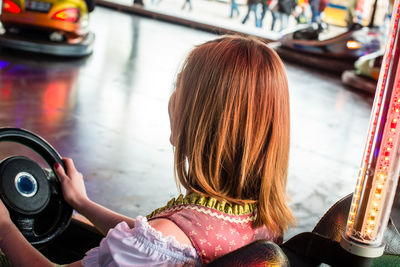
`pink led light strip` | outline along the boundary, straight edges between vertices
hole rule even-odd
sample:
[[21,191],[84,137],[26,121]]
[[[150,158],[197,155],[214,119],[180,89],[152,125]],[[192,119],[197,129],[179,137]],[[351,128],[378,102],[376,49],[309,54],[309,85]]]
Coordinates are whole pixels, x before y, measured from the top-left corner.
[[[389,110],[382,140],[382,144],[378,158],[374,182],[372,186],[371,194],[367,209],[369,211],[367,219],[362,231],[364,235],[373,238],[376,234],[377,228],[375,227],[377,222],[382,215],[381,211],[383,202],[382,200],[384,195],[386,195],[388,189],[386,185],[393,159],[398,148],[397,147],[399,140],[399,133],[400,107],[400,83],[399,76],[396,76],[395,87],[390,103]],[[399,73],[400,69],[398,64],[397,73]]]
[[[387,188],[386,184],[397,148],[399,140],[400,100],[400,82],[399,78],[400,70],[400,63],[396,70],[392,69],[393,61],[393,56],[396,51],[394,47],[399,45],[396,43],[396,37],[398,33],[400,5],[399,0],[396,0],[394,7],[391,32],[386,48],[379,79],[371,119],[370,127],[361,168],[359,174],[349,214],[346,234],[362,241],[374,240],[377,230],[376,223],[382,215],[381,210],[384,203],[382,200],[387,192]],[[365,199],[365,188],[363,188],[367,176],[371,177],[372,171],[374,178],[371,184],[371,189],[366,193],[369,194],[368,203],[365,210],[365,214],[362,215],[363,219],[362,227],[355,227],[354,223],[360,221],[357,214],[360,204],[361,198]],[[395,75],[394,88],[391,90],[387,90],[389,74],[393,80],[393,74]],[[382,128],[381,123],[385,123],[381,141],[376,135],[378,129]],[[370,153],[375,149],[380,141],[379,153],[377,157]],[[390,97],[389,106],[386,112],[382,105],[385,105],[386,97]],[[376,159],[376,165],[374,166],[374,159]],[[392,95],[388,96],[388,91]],[[387,114],[382,113],[387,112]]]
[[382,63],[383,69],[381,67],[381,72],[383,71],[383,75],[381,74],[379,78],[376,95],[375,96],[373,112],[372,111],[373,118],[373,122],[367,141],[368,139],[367,145],[368,143],[367,153],[368,153],[365,157],[365,164],[368,164],[369,155],[370,155],[374,137],[376,129],[378,124],[379,112],[381,110],[381,106],[384,95],[389,70],[390,62],[392,58],[393,51],[396,34],[398,30],[399,20],[400,4],[397,0],[394,9],[395,20],[392,26],[391,36],[390,37],[385,50],[385,54]]

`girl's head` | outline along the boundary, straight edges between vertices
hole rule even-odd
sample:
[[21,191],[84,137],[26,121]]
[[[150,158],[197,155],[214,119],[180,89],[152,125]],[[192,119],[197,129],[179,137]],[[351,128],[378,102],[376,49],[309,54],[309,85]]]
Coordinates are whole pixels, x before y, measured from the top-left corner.
[[289,151],[290,132],[288,84],[284,67],[278,55],[264,43],[253,38],[234,36],[228,36],[202,44],[195,48],[188,56],[177,78],[175,91],[170,99],[170,112],[172,133],[171,140],[175,147],[175,169],[179,182],[188,190],[236,203],[258,202],[258,214],[255,226],[266,225],[277,233],[282,233],[293,220],[293,216],[286,202],[286,185]]

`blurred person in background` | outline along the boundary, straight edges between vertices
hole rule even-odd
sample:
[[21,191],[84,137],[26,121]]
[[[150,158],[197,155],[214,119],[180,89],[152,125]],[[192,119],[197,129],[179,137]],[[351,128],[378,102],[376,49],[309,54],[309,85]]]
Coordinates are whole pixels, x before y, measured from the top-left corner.
[[230,18],[234,18],[233,17],[234,12],[236,12],[236,16],[239,16],[240,12],[239,11],[238,6],[235,0],[231,0]]
[[312,14],[311,18],[311,22],[319,22],[320,20],[320,11],[319,13],[320,0],[309,0],[309,2],[311,10],[311,14]]
[[261,2],[261,0],[248,0],[247,3],[248,9],[247,13],[242,21],[242,24],[245,24],[250,15],[251,11],[253,11],[255,18],[255,23],[256,27],[260,28],[261,26],[260,14],[259,10],[259,6]]
[[328,6],[329,0],[319,0],[319,4],[317,14],[317,21],[318,23],[322,22],[323,15],[326,8]]
[[271,30],[274,31],[276,20],[279,19],[280,21],[280,26],[279,31],[286,29],[288,25],[289,17],[292,13],[294,9],[297,4],[295,0],[277,0],[277,11],[272,11],[272,19]]
[[309,10],[309,5],[308,0],[299,0],[297,5],[294,10],[294,14],[296,21],[297,24],[305,24],[309,23],[309,15],[307,11]]
[[181,9],[184,10],[187,4],[189,5],[189,9],[187,10],[192,11],[192,5],[191,0],[185,0],[185,1]]
[[362,5],[358,5],[358,1],[356,0],[349,0],[346,12],[345,19],[347,26],[348,29],[352,29],[353,27],[357,27],[357,25],[361,25],[362,21]]
[[268,11],[270,3],[273,1],[271,0],[261,0],[262,10],[261,16],[260,19],[260,27],[262,27],[262,24],[267,11]]

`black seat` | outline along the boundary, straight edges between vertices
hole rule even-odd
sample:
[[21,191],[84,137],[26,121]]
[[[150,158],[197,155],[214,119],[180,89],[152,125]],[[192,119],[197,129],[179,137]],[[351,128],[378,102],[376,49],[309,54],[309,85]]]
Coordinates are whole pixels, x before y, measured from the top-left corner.
[[[356,266],[362,262],[368,262],[374,266],[400,266],[400,235],[391,218],[384,236],[385,250],[384,255],[375,259],[369,259],[358,257],[349,253],[341,248],[339,243],[346,226],[347,219],[352,199],[351,193],[333,205],[324,215],[315,227],[312,232],[307,232],[296,235],[281,246],[283,250],[287,255],[292,266],[319,266],[320,263],[326,263],[332,266]],[[392,212],[397,211],[393,208]]]
[[96,1],[97,0],[85,0],[86,5],[89,13],[93,11],[95,7]]
[[215,260],[207,265],[209,267],[215,266],[216,267],[228,267],[251,266],[281,266],[283,267],[290,266],[288,259],[285,254],[280,247],[276,244],[272,242],[265,240],[259,240],[232,252],[225,255]]

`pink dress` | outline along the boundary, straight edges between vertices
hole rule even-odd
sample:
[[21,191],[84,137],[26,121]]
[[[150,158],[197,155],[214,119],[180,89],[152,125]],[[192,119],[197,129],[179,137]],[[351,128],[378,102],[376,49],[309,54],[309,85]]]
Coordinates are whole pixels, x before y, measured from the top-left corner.
[[[150,219],[164,218],[172,221],[188,236],[201,259],[202,264],[207,264],[215,259],[257,240],[264,239],[270,240],[280,244],[282,241],[281,237],[275,236],[264,227],[253,229],[252,224],[256,218],[256,211],[251,209],[245,211],[244,206],[232,205],[233,209],[227,208],[222,213],[221,209],[215,209],[215,205],[208,201],[217,201],[211,198],[207,198],[207,205],[195,204],[177,204],[156,213]],[[243,207],[240,213],[240,207]]]

